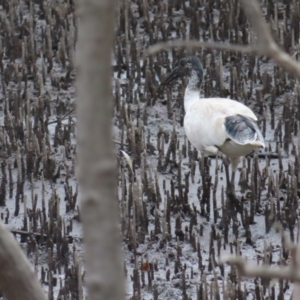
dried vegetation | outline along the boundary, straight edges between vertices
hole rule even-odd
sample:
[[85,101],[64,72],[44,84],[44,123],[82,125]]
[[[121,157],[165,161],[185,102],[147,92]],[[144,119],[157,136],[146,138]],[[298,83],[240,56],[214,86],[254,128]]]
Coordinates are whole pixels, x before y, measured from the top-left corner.
[[[216,1],[208,0],[136,0],[132,1],[119,1],[117,22],[114,67],[114,125],[119,175],[119,194],[121,214],[121,226],[125,255],[124,266],[129,296],[134,299],[286,299],[291,295],[292,282],[281,279],[277,281],[239,278],[235,268],[219,264],[220,253],[237,254],[258,264],[287,266],[290,253],[289,240],[296,241],[299,210],[300,177],[300,89],[297,81],[264,57],[202,49],[195,53],[200,57],[206,70],[203,94],[207,97],[219,96],[237,99],[250,106],[257,113],[268,147],[261,153],[244,158],[238,178],[243,212],[234,219],[228,212],[224,188],[225,184],[222,161],[216,158],[201,158],[185,138],[182,123],[184,114],[182,101],[185,82],[180,82],[176,88],[166,90],[163,95],[157,95],[156,90],[162,78],[186,52],[182,49],[165,51],[150,57],[143,56],[149,45],[175,38],[218,41],[246,45],[255,39],[237,0]],[[74,62],[72,57],[76,44],[77,18],[74,1],[0,1],[0,104],[1,174],[0,195],[1,217],[18,238],[40,277],[50,299],[82,299],[84,274],[81,268],[81,237],[75,175],[75,160],[76,148],[73,111],[74,107]],[[298,2],[288,0],[277,2],[271,0],[262,2],[265,17],[271,26],[273,36],[283,50],[298,59],[299,41],[300,6]],[[276,222],[282,230],[277,233],[271,226]]]
[[81,265],[76,250],[80,236],[71,235],[74,221],[72,217],[78,216],[77,205],[77,188],[74,179],[76,145],[74,137],[74,125],[70,116],[65,115],[73,108],[74,88],[73,61],[72,57],[76,40],[77,21],[73,1],[0,1],[0,73],[1,165],[1,190],[0,194],[1,218],[18,238],[24,250],[33,263],[48,294],[49,299],[79,299],[82,287]]

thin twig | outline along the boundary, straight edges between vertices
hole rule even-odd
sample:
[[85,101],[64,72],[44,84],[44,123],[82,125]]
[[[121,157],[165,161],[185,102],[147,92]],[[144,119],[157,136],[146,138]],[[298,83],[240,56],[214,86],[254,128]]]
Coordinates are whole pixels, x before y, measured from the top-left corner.
[[[257,157],[260,158],[277,159],[278,159],[279,156],[278,153],[270,152],[263,152],[261,153],[257,153]],[[255,154],[254,150],[253,152],[250,152],[252,153],[246,155],[246,157],[250,157],[253,158]],[[217,155],[208,155],[208,157],[213,159],[217,157]],[[288,158],[288,156],[284,156],[283,158]]]
[[[122,142],[115,139],[113,139],[113,142],[117,144],[122,145]],[[123,143],[124,146],[129,146],[125,143]]]
[[[31,232],[22,230],[14,229],[10,229],[11,233],[15,234],[13,235],[28,236],[34,236],[38,241],[42,238],[46,240],[47,240],[47,234],[43,234],[38,232]],[[72,243],[73,239],[73,237],[69,235],[67,237],[69,241],[69,243]],[[53,243],[55,243],[57,242],[55,238],[53,239]]]
[[55,120],[47,123],[47,125],[49,125],[57,123],[58,121],[62,121],[66,118],[73,112],[75,111],[75,108],[72,109],[65,114],[62,118],[58,118]]

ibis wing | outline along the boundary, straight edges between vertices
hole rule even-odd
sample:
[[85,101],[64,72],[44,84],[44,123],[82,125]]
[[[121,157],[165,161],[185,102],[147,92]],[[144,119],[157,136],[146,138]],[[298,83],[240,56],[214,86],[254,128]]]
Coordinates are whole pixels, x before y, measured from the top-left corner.
[[263,144],[264,140],[260,130],[255,121],[251,118],[242,115],[236,114],[238,115],[229,116],[225,118],[225,120],[224,124],[227,136],[236,143],[241,145],[245,145],[252,142],[257,141],[261,141]]

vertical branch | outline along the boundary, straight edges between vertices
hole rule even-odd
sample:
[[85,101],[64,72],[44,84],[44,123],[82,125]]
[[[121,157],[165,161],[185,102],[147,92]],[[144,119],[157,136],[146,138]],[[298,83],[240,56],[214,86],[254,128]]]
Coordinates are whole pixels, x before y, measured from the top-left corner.
[[81,198],[83,233],[85,246],[87,277],[87,284],[90,300],[100,299],[115,300],[123,299],[124,295],[123,270],[121,260],[121,250],[120,235],[118,225],[118,206],[115,162],[113,153],[111,124],[112,108],[111,85],[111,68],[112,50],[114,39],[114,32],[115,10],[119,1],[109,0],[92,0],[88,1],[78,0],[79,17],[78,48],[77,62],[78,70],[77,84],[78,92],[77,109],[78,125],[78,176]]

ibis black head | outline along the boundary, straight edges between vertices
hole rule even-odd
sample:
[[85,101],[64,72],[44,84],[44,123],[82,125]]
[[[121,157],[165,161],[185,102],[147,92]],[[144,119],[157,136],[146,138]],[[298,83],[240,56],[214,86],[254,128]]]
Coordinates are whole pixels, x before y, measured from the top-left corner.
[[160,87],[163,87],[167,85],[173,81],[181,77],[186,76],[190,79],[193,77],[197,82],[201,85],[203,77],[203,68],[200,59],[196,56],[188,56],[188,57],[181,59],[179,63],[178,64],[166,78],[161,84]]

